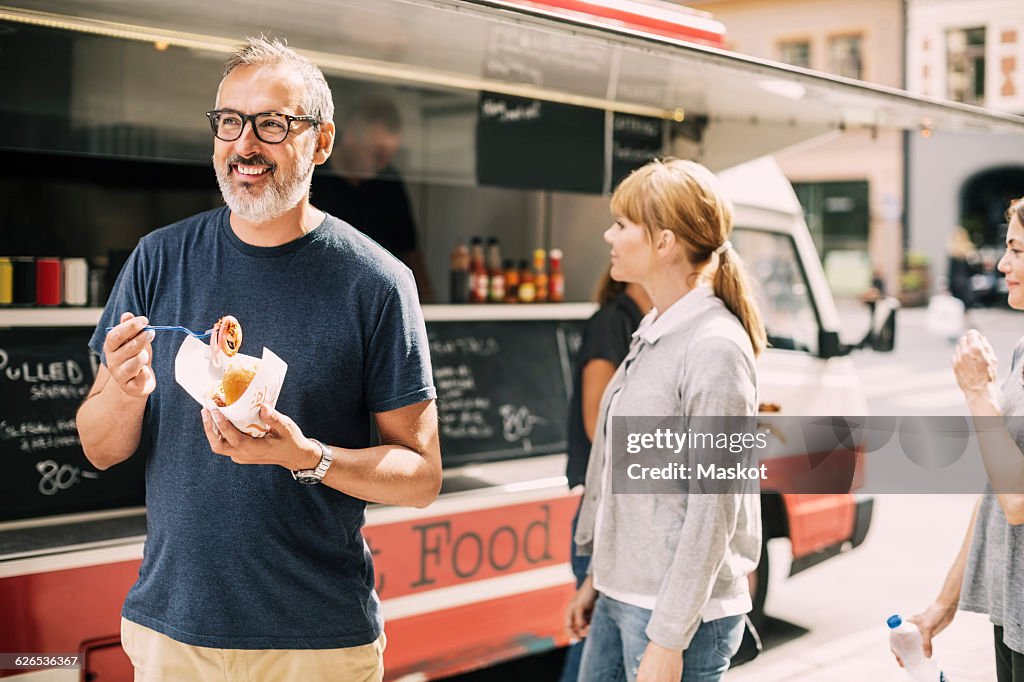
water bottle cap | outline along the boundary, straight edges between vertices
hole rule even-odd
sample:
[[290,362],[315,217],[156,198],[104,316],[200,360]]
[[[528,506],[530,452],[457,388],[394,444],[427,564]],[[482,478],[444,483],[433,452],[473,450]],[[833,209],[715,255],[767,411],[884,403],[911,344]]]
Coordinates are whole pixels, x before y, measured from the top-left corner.
[[899,628],[903,621],[899,615],[893,615],[887,619],[887,624],[890,629],[894,629]]

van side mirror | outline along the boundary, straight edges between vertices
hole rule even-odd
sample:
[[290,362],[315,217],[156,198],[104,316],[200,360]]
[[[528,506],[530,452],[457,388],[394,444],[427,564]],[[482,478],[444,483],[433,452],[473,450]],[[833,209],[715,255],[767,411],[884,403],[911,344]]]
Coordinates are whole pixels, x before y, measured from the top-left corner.
[[873,318],[870,334],[870,344],[872,349],[877,352],[890,352],[894,350],[895,342],[896,316],[899,303],[895,299],[891,299],[894,303],[888,304],[881,310],[877,308],[890,299],[884,299],[876,305],[876,313]]
[[849,354],[853,347],[843,344],[837,331],[819,330],[819,356],[824,359],[844,356]]
[[867,335],[858,343],[850,346],[844,346],[839,340],[837,332],[820,332],[819,339],[820,354],[822,358],[835,357],[848,354],[851,350],[869,348],[877,352],[890,352],[894,350],[895,343],[896,317],[897,310],[901,307],[899,301],[893,297],[882,297],[873,302],[870,324]]

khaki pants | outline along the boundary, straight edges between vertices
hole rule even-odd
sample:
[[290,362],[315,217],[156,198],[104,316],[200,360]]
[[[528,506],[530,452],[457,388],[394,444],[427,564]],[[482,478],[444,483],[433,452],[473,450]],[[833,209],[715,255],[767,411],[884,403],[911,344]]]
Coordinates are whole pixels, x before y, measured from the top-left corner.
[[121,618],[121,643],[135,669],[134,682],[379,682],[383,680],[383,655],[386,639],[383,633],[376,641],[366,645],[340,649],[271,650],[221,649],[186,645],[153,630]]

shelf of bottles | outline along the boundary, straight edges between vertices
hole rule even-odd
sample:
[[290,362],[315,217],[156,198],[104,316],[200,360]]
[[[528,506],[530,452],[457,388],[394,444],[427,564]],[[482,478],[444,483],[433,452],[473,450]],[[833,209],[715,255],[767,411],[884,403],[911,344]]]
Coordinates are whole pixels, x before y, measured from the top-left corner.
[[565,279],[562,267],[563,252],[559,249],[553,249],[549,252],[539,248],[533,251],[532,261],[503,258],[498,238],[491,237],[487,240],[486,247],[481,237],[473,237],[468,246],[461,242],[457,243],[450,256],[450,302],[454,304],[473,303],[563,303],[565,298]]
[[[597,307],[590,303],[565,303],[565,280],[562,268],[562,252],[558,249],[534,251],[532,261],[502,258],[499,240],[474,237],[468,245],[457,244],[451,255],[451,304],[423,306],[426,321],[562,319],[587,319]],[[98,323],[109,284],[107,260],[101,259],[88,263],[82,258],[18,258],[0,257],[0,328],[25,327],[91,327]],[[468,303],[519,303],[531,305],[463,305]]]

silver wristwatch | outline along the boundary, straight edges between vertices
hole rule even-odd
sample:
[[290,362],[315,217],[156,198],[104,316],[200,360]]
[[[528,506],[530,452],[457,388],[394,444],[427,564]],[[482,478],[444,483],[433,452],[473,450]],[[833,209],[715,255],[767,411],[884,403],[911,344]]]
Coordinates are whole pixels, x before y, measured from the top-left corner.
[[312,439],[308,439],[318,445],[321,451],[321,458],[317,466],[313,469],[295,470],[291,472],[294,479],[299,483],[312,485],[320,483],[324,477],[333,459],[333,454],[330,448],[318,440]]

